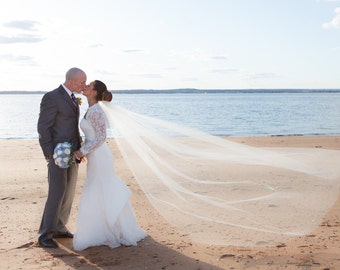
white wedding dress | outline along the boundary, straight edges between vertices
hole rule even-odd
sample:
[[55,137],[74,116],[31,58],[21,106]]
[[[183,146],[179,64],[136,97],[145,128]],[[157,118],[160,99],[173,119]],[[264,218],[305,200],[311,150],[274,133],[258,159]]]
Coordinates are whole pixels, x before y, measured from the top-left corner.
[[111,151],[105,142],[106,136],[105,114],[97,103],[88,108],[88,111],[85,116],[80,122],[80,126],[85,135],[85,143],[81,150],[87,156],[87,175],[81,197],[76,224],[76,231],[73,240],[73,245],[75,250],[80,251],[92,246],[106,245],[112,248],[115,248],[121,245],[137,245],[138,241],[146,237],[146,233],[138,225],[134,215],[133,210],[129,201],[131,194],[129,189],[115,173]]

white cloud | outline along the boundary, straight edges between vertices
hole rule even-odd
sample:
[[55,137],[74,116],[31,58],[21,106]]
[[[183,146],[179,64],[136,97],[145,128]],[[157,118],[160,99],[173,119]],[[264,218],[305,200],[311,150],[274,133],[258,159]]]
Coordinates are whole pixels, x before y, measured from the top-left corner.
[[273,73],[256,73],[254,74],[248,74],[247,77],[249,80],[268,79],[277,78],[278,76],[277,74]]
[[227,60],[228,58],[224,56],[212,56],[211,59],[216,60]]
[[236,69],[213,69],[212,72],[214,73],[225,74],[237,72],[239,71]]
[[23,55],[17,55],[7,54],[3,54],[1,55],[0,56],[0,61],[17,62],[15,63],[31,65],[36,65],[35,61],[32,57]]
[[126,49],[122,51],[125,53],[134,53],[143,52],[143,50],[139,49]]
[[153,74],[149,73],[151,74],[142,74],[139,76],[145,77],[143,78],[155,79],[159,79],[163,77],[161,74]]
[[37,30],[35,26],[40,24],[38,23],[40,22],[29,20],[14,20],[16,21],[12,21],[5,23],[4,22],[4,26],[12,28],[16,28],[18,29],[31,31],[35,31]]
[[117,73],[114,73],[110,71],[101,69],[102,70],[96,70],[97,73],[102,75],[107,76],[115,75]]
[[95,43],[90,45],[89,44],[88,48],[94,48],[103,47],[103,44],[99,43]]
[[337,8],[336,8],[334,12],[335,12],[335,15],[333,19],[329,22],[323,24],[322,27],[326,29],[333,28],[340,28],[340,7],[339,7]]
[[26,43],[35,43],[43,41],[46,38],[44,38],[39,35],[28,33],[27,32],[27,31],[31,32],[35,32],[39,30],[35,27],[40,25],[40,23],[36,21],[30,20],[12,20],[14,21],[10,21],[3,23],[4,29],[3,27],[2,35],[0,35],[0,44]]
[[3,44],[21,43],[34,43],[43,41],[45,39],[35,35],[18,35],[16,36],[0,36],[0,43]]
[[197,82],[200,80],[197,78],[192,77],[190,78],[189,77],[181,79],[181,81],[186,82]]

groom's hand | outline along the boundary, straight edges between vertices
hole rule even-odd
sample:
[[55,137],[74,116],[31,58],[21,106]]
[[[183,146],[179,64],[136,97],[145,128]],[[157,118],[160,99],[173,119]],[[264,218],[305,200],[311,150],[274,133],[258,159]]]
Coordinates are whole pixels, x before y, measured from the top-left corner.
[[79,151],[75,151],[73,156],[73,160],[77,163],[81,163],[83,158],[84,158],[83,153],[82,155],[81,151],[77,150]]
[[75,162],[78,163],[86,163],[87,161],[86,157],[84,156],[79,159],[75,159]]

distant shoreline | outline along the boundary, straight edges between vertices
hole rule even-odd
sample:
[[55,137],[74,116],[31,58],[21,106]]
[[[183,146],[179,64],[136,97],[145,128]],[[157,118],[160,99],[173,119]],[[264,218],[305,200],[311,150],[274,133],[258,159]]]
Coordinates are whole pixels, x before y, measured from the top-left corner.
[[[340,89],[203,89],[186,88],[182,89],[142,89],[120,90],[109,90],[115,94],[202,94],[235,93],[340,93]],[[18,90],[12,91],[11,89],[7,91],[0,91],[0,95],[7,94],[44,94],[49,91],[32,91]]]

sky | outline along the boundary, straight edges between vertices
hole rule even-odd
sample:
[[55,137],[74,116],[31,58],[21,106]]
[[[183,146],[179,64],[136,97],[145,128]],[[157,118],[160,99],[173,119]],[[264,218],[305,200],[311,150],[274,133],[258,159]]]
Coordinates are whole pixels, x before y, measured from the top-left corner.
[[110,90],[135,89],[169,89],[186,88],[209,89],[280,89],[285,88],[340,89],[340,0],[95,0],[2,0],[0,11],[0,91],[15,90],[49,91],[64,83],[66,71],[72,67],[79,67],[87,73],[88,83],[96,79],[104,81]]

